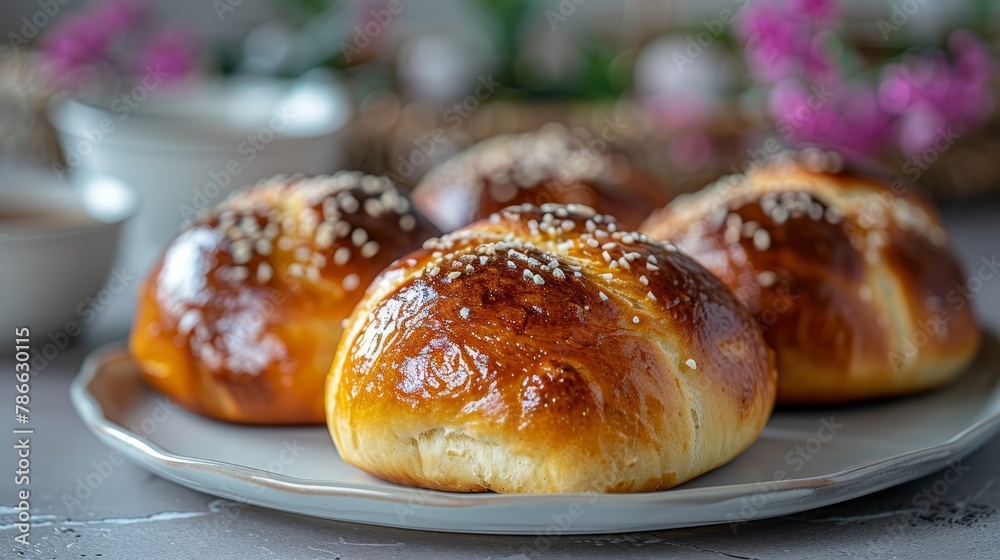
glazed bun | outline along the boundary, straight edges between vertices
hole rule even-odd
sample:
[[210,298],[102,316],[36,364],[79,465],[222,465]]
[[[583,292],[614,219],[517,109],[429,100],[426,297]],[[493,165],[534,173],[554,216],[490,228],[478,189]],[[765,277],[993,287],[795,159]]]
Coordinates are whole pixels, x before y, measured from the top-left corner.
[[386,266],[438,232],[386,179],[343,171],[332,177],[277,177],[233,194],[218,206],[200,216],[170,244],[143,284],[130,342],[131,350],[149,384],[190,409],[219,419],[250,424],[316,424],[324,421],[323,385],[342,331],[342,321],[349,315],[372,279]]
[[728,177],[696,194],[679,198],[644,222],[641,230],[656,239],[671,241],[719,277],[757,318],[777,355],[779,403],[831,403],[895,395],[926,389],[948,382],[970,362],[977,350],[981,334],[968,302],[955,297],[965,279],[948,245],[947,236],[934,209],[907,183],[844,167],[838,154],[812,149],[781,154],[744,175]]
[[669,192],[651,178],[633,168],[621,157],[607,154],[608,147],[602,138],[592,138],[581,130],[569,131],[559,125],[550,124],[533,133],[498,136],[483,141],[449,159],[433,170],[418,184],[413,193],[414,204],[444,231],[453,231],[509,206],[518,204],[571,203],[587,205],[602,213],[613,214],[627,228],[635,228],[652,210],[669,202]]
[[333,363],[326,391],[329,429],[344,460],[384,479],[407,485],[443,490],[524,493],[653,491],[672,487],[731,460],[757,438],[772,410],[775,386],[774,362],[755,321],[711,274],[668,245],[652,242],[641,234],[619,231],[613,219],[582,206],[549,205],[512,207],[427,244],[383,272],[353,312]]

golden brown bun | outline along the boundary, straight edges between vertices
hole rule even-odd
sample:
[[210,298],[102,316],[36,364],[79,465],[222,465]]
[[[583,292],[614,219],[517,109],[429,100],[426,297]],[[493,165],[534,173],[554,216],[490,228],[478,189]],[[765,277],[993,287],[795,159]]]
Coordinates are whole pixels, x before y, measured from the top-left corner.
[[753,319],[711,274],[667,245],[651,242],[641,234],[618,232],[613,219],[585,207],[553,205],[513,207],[437,240],[393,264],[373,284],[352,315],[336,355],[326,390],[329,428],[344,460],[384,479],[407,485],[444,490],[544,493],[565,492],[641,492],[669,488],[731,460],[755,440],[772,411],[775,387],[774,359]]
[[192,410],[223,420],[255,424],[300,424],[324,422],[323,385],[342,331],[342,320],[348,316],[372,279],[387,265],[438,232],[427,219],[412,210],[410,202],[385,179],[344,171],[332,177],[277,177],[238,192],[196,220],[170,244],[143,284],[129,346],[148,383]]
[[588,205],[600,212],[614,215],[624,227],[634,229],[652,210],[669,202],[669,192],[655,180],[633,168],[623,158],[607,154],[608,144],[601,138],[591,138],[581,131],[570,132],[558,125],[548,125],[533,133],[498,136],[483,141],[455,156],[430,172],[415,189],[412,196],[417,207],[444,231],[453,231],[509,206],[525,203],[536,205],[551,203]]
[[843,167],[837,154],[812,149],[783,154],[742,176],[729,177],[693,195],[681,197],[643,223],[642,230],[653,238],[671,241],[719,277],[756,316],[777,355],[779,403],[842,402],[908,393],[940,385],[955,377],[975,355],[981,335],[969,303],[959,290],[965,281],[934,208],[910,184]]

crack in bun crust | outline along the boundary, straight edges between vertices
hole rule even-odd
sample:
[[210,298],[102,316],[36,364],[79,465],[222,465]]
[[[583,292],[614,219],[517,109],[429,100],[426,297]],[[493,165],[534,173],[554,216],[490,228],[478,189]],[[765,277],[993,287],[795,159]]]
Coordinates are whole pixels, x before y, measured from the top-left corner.
[[579,205],[514,206],[436,240],[393,264],[374,282],[351,317],[327,381],[327,418],[331,433],[344,460],[382,478],[407,485],[444,490],[544,493],[561,492],[641,492],[669,488],[733,459],[757,438],[773,407],[775,384],[773,360],[758,326],[715,277],[667,244],[653,242],[641,234],[619,231],[614,219]]

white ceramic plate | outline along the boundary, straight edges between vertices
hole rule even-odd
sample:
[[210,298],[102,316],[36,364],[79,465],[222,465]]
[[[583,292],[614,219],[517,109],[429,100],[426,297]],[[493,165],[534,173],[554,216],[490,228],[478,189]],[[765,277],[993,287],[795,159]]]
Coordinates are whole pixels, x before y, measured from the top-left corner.
[[342,462],[324,427],[263,428],[223,424],[178,409],[145,386],[122,344],[103,347],[88,357],[72,387],[72,402],[87,425],[101,440],[156,474],[196,490],[260,506],[331,519],[436,531],[546,535],[641,531],[720,523],[733,523],[788,514],[844,501],[926,475],[964,457],[1000,431],[1000,343],[988,335],[976,362],[955,383],[945,389],[901,400],[818,409],[778,409],[758,441],[733,462],[666,492],[635,494],[514,495],[449,493],[414,489],[382,481]]

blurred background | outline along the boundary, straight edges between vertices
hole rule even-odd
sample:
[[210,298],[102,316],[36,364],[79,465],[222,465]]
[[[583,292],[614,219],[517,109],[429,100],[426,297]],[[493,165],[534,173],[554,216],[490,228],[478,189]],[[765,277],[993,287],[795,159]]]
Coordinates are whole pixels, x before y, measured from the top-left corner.
[[[672,193],[692,191],[791,145],[818,144],[876,161],[927,189],[940,204],[971,208],[1000,198],[1000,127],[995,109],[1000,83],[1000,3],[990,0],[695,0],[670,2],[581,0],[439,0],[6,0],[0,7],[0,169],[6,170],[0,186],[0,232],[38,200],[30,194],[76,190],[87,208],[115,206],[101,222],[121,230],[117,254],[88,247],[70,251],[85,263],[68,265],[50,289],[63,292],[80,267],[106,262],[128,293],[179,225],[232,190],[279,172],[327,173],[344,168],[386,175],[408,190],[434,165],[480,140],[497,134],[535,130],[552,121],[593,133],[592,150],[618,154],[658,179]],[[12,279],[0,273],[0,316],[29,312],[14,306],[16,289],[40,292],[47,284],[37,278]],[[133,298],[115,293],[93,320],[126,329]],[[79,292],[64,296],[72,303],[101,288],[81,281]],[[55,253],[38,250],[18,261],[38,263]],[[12,247],[15,236],[0,242],[0,261]],[[64,329],[55,313],[44,329]]]

